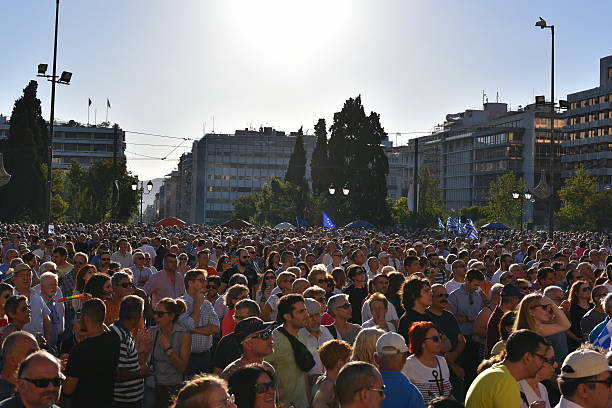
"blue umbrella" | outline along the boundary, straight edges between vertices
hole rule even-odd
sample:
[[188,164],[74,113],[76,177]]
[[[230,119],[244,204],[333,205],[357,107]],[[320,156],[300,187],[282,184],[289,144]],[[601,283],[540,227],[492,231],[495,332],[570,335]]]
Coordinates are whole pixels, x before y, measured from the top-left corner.
[[350,229],[353,228],[363,228],[370,229],[374,228],[374,225],[366,221],[360,220],[356,220],[346,225],[344,228]]
[[511,230],[512,228],[502,223],[498,222],[494,222],[483,225],[480,230]]

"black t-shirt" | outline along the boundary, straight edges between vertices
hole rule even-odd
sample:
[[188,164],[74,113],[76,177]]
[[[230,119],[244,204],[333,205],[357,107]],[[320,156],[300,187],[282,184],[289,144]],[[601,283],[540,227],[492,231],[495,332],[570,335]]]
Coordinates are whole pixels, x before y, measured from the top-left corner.
[[78,384],[71,397],[74,407],[107,407],[113,405],[114,385],[116,378],[116,373],[120,350],[120,339],[114,331],[108,331],[99,336],[87,339],[75,345],[69,357],[66,370],[67,376],[78,378]]
[[11,383],[3,379],[0,379],[0,401],[11,397],[15,394],[16,389],[14,385]]
[[435,324],[442,333],[449,338],[453,351],[458,343],[458,338],[460,331],[457,320],[453,314],[445,310],[444,309],[442,315],[439,316],[433,313],[426,309],[426,314],[430,317],[431,321]]
[[[248,281],[248,286],[251,290],[258,282],[258,277],[257,273],[254,268],[251,264],[246,266],[245,271],[241,274],[245,275]],[[232,276],[237,273],[241,273],[235,266],[222,273],[221,281],[227,285],[228,285],[231,277]]]
[[409,309],[402,315],[399,321],[398,328],[398,333],[402,335],[408,345],[408,330],[411,324],[415,322],[424,321],[428,321],[432,322],[431,315],[424,313],[420,313],[412,309]]
[[234,332],[232,332],[221,338],[217,346],[214,356],[213,360],[215,368],[225,369],[229,364],[241,357],[242,351],[241,346],[236,337]]
[[352,316],[349,322],[361,325],[362,323],[362,317],[361,312],[363,304],[368,295],[368,291],[367,287],[358,288],[351,284],[342,291],[349,296],[349,301],[352,307]]

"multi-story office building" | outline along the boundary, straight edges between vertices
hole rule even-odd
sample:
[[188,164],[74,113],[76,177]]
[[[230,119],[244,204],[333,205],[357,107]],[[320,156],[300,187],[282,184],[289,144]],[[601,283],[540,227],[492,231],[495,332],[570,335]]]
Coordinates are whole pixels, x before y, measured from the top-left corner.
[[[95,127],[89,127],[83,126],[71,121],[69,122],[56,122],[54,130],[53,155],[52,167],[60,169],[69,169],[72,160],[76,160],[84,167],[88,168],[95,159],[112,158],[114,150],[114,137],[113,128]],[[125,132],[119,128],[118,134],[117,147],[117,155],[123,158],[125,150]],[[0,115],[0,140],[7,138],[10,126],[5,116]]]
[[[202,223],[213,224],[228,220],[233,210],[233,201],[242,195],[259,192],[264,184],[273,176],[283,179],[293,150],[296,137],[295,133],[289,134],[268,127],[257,130],[238,130],[233,134],[207,134],[201,139],[193,143],[192,152],[182,157],[177,170],[167,177],[162,188],[156,196],[156,209],[159,217],[176,216],[191,223]],[[314,146],[315,138],[311,135],[303,135],[307,159],[306,178],[310,182],[310,160]]]
[[563,170],[562,177],[569,177],[573,174],[576,167],[581,166],[585,168],[588,174],[596,177],[600,188],[612,185],[612,55],[600,59],[600,79],[598,87],[570,94],[566,97],[570,108],[566,111],[567,125],[563,128],[564,136],[563,146],[565,155],[562,159]]
[[[506,103],[485,103],[482,110],[469,110],[456,114],[447,115],[441,130],[434,134],[439,138],[430,142],[439,144],[439,153],[438,172],[445,206],[449,210],[457,210],[468,206],[485,204],[490,194],[490,185],[500,175],[509,172],[513,172],[525,181],[527,189],[533,191],[538,184],[544,183],[551,187],[551,181],[548,177],[551,161],[558,161],[561,154],[561,129],[565,122],[561,114],[555,115],[555,148],[551,150],[550,113],[550,104],[533,104],[515,111],[509,111]],[[527,220],[544,226],[547,202],[535,196],[535,203],[526,203]],[[555,186],[559,186],[560,178],[557,170],[553,181]],[[542,169],[547,172],[542,181],[543,174]],[[435,166],[435,161],[429,165]]]

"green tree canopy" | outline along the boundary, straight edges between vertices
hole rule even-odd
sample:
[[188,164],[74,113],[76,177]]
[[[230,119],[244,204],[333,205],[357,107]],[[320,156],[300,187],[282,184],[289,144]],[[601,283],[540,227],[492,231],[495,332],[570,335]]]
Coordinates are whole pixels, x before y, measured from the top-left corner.
[[46,178],[42,172],[42,165],[47,162],[48,146],[48,138],[47,125],[42,116],[41,104],[37,96],[37,81],[31,81],[23,91],[23,96],[16,100],[11,116],[8,139],[0,142],[0,152],[4,152],[4,163],[6,171],[12,175],[11,181],[5,186],[0,188],[0,221],[42,221],[46,219],[47,187],[45,183]]
[[432,175],[429,167],[421,167],[419,172],[418,181],[419,185],[418,194],[418,209],[416,221],[416,226],[420,228],[435,228],[437,225],[437,219],[444,216],[444,204],[442,200],[442,195],[438,179]]
[[243,195],[238,198],[233,202],[234,208],[231,218],[235,218],[242,219],[248,221],[253,221],[253,218],[256,212],[256,205],[258,198],[258,194],[253,193]]
[[522,200],[513,199],[512,193],[516,191],[522,193],[526,191],[525,182],[514,173],[506,173],[499,176],[496,180],[491,183],[488,202],[483,209],[489,221],[494,221],[501,222],[507,225],[515,227],[519,225],[521,213],[525,214],[522,208]]
[[559,191],[559,195],[561,202],[561,208],[556,214],[559,220],[559,225],[561,229],[577,231],[592,230],[605,230],[612,228],[612,193],[609,189],[602,192],[597,190],[597,182],[595,178],[588,175],[583,167],[578,167],[575,172],[575,175],[565,180],[565,184]]
[[294,143],[294,149],[290,157],[287,170],[285,176],[285,181],[290,182],[300,187],[306,191],[308,188],[305,175],[306,167],[306,152],[304,147],[303,132],[302,127],[300,127]]
[[341,111],[334,114],[334,121],[331,127],[331,137],[329,141],[329,173],[331,182],[339,192],[344,185],[348,186],[350,193],[348,198],[337,195],[333,202],[336,208],[343,206],[345,201],[348,206],[348,213],[341,222],[360,219],[379,225],[387,224],[390,220],[389,210],[386,199],[387,195],[386,177],[389,172],[388,161],[380,142],[387,139],[387,135],[380,123],[380,117],[375,111],[366,116],[360,97],[347,99]]
[[311,165],[312,190],[314,194],[326,194],[330,185],[328,147],[326,123],[325,119],[319,119],[315,127],[315,138],[316,136],[315,146],[312,154]]

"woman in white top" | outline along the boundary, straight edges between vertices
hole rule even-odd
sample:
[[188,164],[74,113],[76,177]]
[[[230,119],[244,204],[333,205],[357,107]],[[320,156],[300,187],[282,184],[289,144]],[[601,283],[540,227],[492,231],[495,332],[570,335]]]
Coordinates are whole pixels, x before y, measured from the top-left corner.
[[534,378],[521,380],[518,382],[521,390],[521,408],[528,408],[533,403],[538,401],[542,404],[542,408],[551,408],[546,387],[541,382],[541,381],[553,378],[557,364],[555,360],[554,351],[552,347],[548,347],[546,351],[543,355],[536,354],[544,363]]
[[408,332],[409,343],[409,349],[412,354],[406,361],[402,371],[419,390],[423,396],[426,406],[435,398],[441,396],[447,396],[451,395],[452,387],[450,381],[450,375],[448,366],[444,357],[440,356],[441,348],[441,334],[433,323],[429,322],[416,322],[411,325]]
[[387,332],[391,331],[395,333],[396,328],[393,322],[387,321],[386,317],[388,309],[388,302],[386,298],[383,294],[376,292],[369,297],[368,304],[372,317],[371,319],[367,320],[362,324],[362,328],[375,327]]

